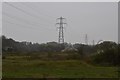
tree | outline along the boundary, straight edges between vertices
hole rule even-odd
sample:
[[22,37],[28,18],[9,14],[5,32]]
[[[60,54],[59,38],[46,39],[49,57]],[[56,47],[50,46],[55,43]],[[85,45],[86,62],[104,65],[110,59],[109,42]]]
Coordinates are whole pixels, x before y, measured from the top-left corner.
[[97,52],[97,54],[92,57],[94,58],[93,61],[98,64],[111,65],[117,65],[118,61],[118,45],[114,42],[106,41],[102,43],[98,45],[97,44],[99,52]]

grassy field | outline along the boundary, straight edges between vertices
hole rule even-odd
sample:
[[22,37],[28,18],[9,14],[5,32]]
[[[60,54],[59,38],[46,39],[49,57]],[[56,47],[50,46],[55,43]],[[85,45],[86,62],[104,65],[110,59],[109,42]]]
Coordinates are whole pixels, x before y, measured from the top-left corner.
[[3,78],[117,78],[117,68],[115,67],[96,67],[92,65],[86,63],[80,60],[47,60],[33,59],[29,59],[25,58],[28,56],[15,56],[11,55],[13,56],[8,56],[4,59],[3,60]]

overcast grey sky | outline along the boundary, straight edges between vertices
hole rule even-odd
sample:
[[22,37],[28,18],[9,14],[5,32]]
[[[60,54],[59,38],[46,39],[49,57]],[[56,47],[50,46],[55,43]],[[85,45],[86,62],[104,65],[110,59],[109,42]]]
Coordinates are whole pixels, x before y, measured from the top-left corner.
[[3,34],[10,38],[12,38],[19,41],[28,41],[42,43],[52,41],[58,41],[58,30],[57,30],[55,25],[56,21],[56,19],[62,16],[67,19],[67,26],[65,26],[65,32],[64,30],[65,38],[65,42],[76,43],[84,43],[85,41],[85,34],[89,35],[88,36],[88,41],[91,45],[93,39],[96,42],[102,39],[103,40],[118,41],[118,7],[117,3],[107,2],[62,2],[12,2],[14,3],[11,2],[7,3],[3,3],[3,8],[2,6],[3,12],[2,10],[3,14],[2,17],[3,17],[2,21],[3,25]]

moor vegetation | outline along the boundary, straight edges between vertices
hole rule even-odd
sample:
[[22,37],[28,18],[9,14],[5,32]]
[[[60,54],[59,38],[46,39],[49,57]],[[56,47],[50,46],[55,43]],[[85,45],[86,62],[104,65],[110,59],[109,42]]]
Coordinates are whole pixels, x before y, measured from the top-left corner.
[[3,72],[3,77],[9,77],[7,78],[16,77],[24,78],[28,77],[37,78],[41,77],[43,78],[45,77],[54,78],[58,77],[63,78],[77,78],[81,77],[86,78],[93,77],[100,78],[98,77],[109,78],[114,78],[118,77],[119,70],[118,66],[120,65],[119,63],[120,59],[120,55],[118,51],[120,49],[120,45],[114,42],[110,41],[105,41],[95,45],[87,45],[78,43],[74,44],[67,44],[69,43],[60,44],[56,42],[52,42],[42,43],[43,44],[29,42],[23,41],[25,42],[19,42],[14,40],[10,38],[6,38],[5,36],[2,36],[2,44]]
[[83,60],[87,62],[103,65],[109,66],[110,65],[115,66],[119,65],[120,54],[118,54],[118,51],[120,47],[120,45],[114,42],[109,41],[105,41],[99,44],[93,45],[87,45],[76,43],[78,44],[67,44],[69,43],[60,44],[56,42],[51,42],[39,44],[37,43],[27,42],[23,41],[25,42],[18,42],[10,38],[9,39],[4,36],[2,36],[2,45],[3,59],[8,56],[5,56],[10,54],[15,55],[23,55],[30,56],[33,60],[33,58],[46,59],[57,60],[61,59],[59,60],[66,59],[74,59]]

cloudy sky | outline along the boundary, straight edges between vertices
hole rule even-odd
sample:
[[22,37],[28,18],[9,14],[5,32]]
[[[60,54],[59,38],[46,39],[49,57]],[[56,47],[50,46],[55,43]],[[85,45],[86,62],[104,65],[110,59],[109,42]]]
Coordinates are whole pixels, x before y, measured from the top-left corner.
[[29,41],[34,42],[43,43],[51,41],[58,41],[58,32],[57,27],[59,26],[55,26],[56,20],[58,18],[62,16],[62,17],[66,18],[67,26],[64,26],[65,42],[76,43],[84,43],[85,41],[85,36],[87,33],[88,37],[88,41],[90,45],[94,39],[96,43],[97,42],[100,40],[106,40],[118,42],[118,7],[117,3],[109,2],[10,2],[8,3],[3,3],[2,7],[3,11],[2,12],[2,16],[3,34],[9,38],[12,38],[18,41]]

